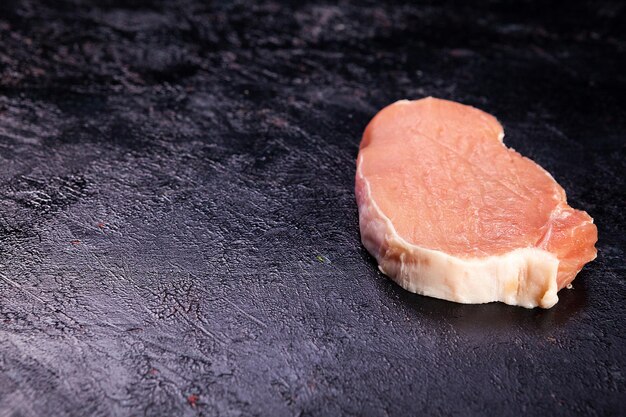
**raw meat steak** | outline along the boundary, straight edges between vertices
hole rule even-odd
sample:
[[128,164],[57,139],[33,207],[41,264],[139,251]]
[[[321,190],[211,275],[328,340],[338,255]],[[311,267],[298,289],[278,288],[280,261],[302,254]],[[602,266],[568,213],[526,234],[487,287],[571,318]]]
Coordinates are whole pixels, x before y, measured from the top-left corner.
[[398,101],[379,112],[365,129],[358,156],[355,188],[363,244],[378,262],[380,270],[408,291],[462,303],[482,303],[498,301],[513,305],[549,308],[558,301],[557,292],[570,283],[585,264],[596,258],[597,229],[587,212],[572,209],[567,203],[565,192],[543,168],[503,144],[503,128],[494,117],[475,108],[446,100],[427,98],[414,101]]

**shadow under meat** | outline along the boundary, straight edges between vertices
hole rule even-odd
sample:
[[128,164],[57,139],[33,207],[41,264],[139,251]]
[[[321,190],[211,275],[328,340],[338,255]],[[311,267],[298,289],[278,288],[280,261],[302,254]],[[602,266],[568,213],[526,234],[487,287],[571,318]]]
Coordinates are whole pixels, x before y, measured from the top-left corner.
[[563,289],[558,293],[559,301],[556,305],[549,309],[536,308],[532,309],[508,305],[498,302],[483,304],[462,304],[411,293],[403,289],[384,275],[378,273],[378,279],[383,290],[391,295],[396,296],[403,306],[423,320],[430,321],[438,325],[450,325],[459,332],[472,334],[514,329],[529,332],[552,332],[566,323],[587,305],[587,297],[586,274],[583,270],[575,281],[573,289]]

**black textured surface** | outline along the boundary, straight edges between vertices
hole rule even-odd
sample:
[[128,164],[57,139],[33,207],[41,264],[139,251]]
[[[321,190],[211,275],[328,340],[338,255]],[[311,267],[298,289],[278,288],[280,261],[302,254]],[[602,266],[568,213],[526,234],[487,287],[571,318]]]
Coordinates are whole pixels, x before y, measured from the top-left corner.
[[[203,5],[198,1],[100,1],[98,7],[79,1],[1,0],[0,9],[0,415],[205,415],[209,416],[470,415],[625,415],[626,401],[625,295],[626,52],[624,6],[616,1],[545,8],[539,5],[491,2],[479,8],[431,3],[420,5],[281,5],[273,2]],[[572,206],[587,210],[599,225],[599,259],[586,267],[553,310],[527,310],[499,304],[464,306],[409,294],[385,279],[360,244],[353,190],[354,162],[362,129],[379,108],[398,99],[427,95],[458,100],[495,114],[505,126],[506,143],[545,166],[566,189]]]

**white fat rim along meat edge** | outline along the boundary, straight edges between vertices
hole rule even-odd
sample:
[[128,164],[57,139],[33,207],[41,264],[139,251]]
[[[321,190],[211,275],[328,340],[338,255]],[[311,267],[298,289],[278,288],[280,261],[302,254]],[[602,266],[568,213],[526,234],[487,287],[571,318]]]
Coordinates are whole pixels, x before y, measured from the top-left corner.
[[517,249],[502,255],[474,258],[460,258],[441,251],[425,248],[409,243],[398,234],[389,218],[385,216],[371,196],[371,186],[361,172],[363,156],[359,154],[357,166],[357,174],[358,182],[356,191],[361,237],[364,246],[376,259],[382,272],[408,291],[424,295],[466,304],[483,303],[498,301],[508,304],[532,308],[539,306],[543,308],[550,308],[558,302],[557,274],[559,261],[555,255],[547,251],[534,247]]

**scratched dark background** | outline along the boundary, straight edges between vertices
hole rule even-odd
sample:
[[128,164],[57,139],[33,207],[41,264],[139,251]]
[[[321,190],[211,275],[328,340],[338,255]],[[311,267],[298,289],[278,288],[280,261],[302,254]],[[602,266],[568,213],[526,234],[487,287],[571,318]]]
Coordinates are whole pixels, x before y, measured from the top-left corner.
[[[242,416],[550,415],[620,416],[626,414],[625,277],[626,179],[626,8],[619,2],[572,3],[484,2],[480,7],[434,2],[417,5],[344,2],[329,4],[169,1],[1,0],[0,5],[0,416],[171,415]],[[497,116],[505,126],[506,143],[545,166],[567,190],[570,203],[595,217],[600,234],[598,259],[586,267],[553,310],[528,310],[498,304],[464,306],[409,294],[385,279],[360,244],[353,189],[354,163],[362,129],[379,108],[396,100],[430,95],[473,104]]]

